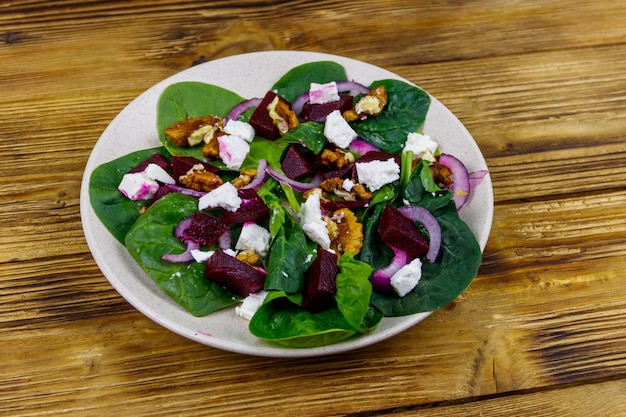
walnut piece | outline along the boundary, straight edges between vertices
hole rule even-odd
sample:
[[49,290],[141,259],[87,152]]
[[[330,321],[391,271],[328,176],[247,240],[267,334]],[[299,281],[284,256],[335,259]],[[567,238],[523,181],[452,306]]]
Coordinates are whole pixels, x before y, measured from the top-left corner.
[[363,230],[363,225],[359,223],[356,217],[352,211],[346,208],[337,210],[333,213],[332,220],[336,228],[336,233],[334,237],[331,237],[331,248],[340,255],[349,252],[355,255],[359,254],[362,248],[364,239]]
[[205,170],[204,166],[200,164],[196,165],[184,175],[179,178],[180,183],[189,188],[198,191],[210,192],[211,191],[223,184],[223,180],[217,175]]
[[194,146],[196,144],[200,143],[205,135],[214,129],[219,129],[224,124],[221,118],[208,115],[210,116],[204,116],[188,118],[184,120],[176,122],[164,130],[165,136],[177,146],[186,147]]
[[287,133],[289,130],[294,128],[300,124],[297,116],[286,101],[277,95],[267,107],[269,114],[272,119],[273,123],[277,128],[281,136]]
[[383,109],[387,103],[387,94],[384,86],[379,86],[372,90],[366,95],[360,98],[360,99],[355,105],[353,109],[348,110],[343,113],[343,117],[348,121],[362,120],[367,118],[369,116],[374,116],[379,114]]
[[261,263],[261,257],[256,251],[252,250],[244,250],[246,251],[239,252],[235,257],[241,261],[246,263],[252,266],[259,266]]
[[234,178],[231,182],[235,188],[239,189],[249,184],[256,175],[257,173],[256,169],[243,169],[238,177]]
[[433,175],[433,179],[436,184],[441,187],[444,188],[452,183],[452,172],[448,167],[436,162],[429,166],[430,169]]
[[345,167],[354,162],[355,160],[354,156],[350,153],[345,152],[338,148],[334,149],[336,150],[324,149],[322,152],[321,157],[321,161],[323,165],[340,169]]

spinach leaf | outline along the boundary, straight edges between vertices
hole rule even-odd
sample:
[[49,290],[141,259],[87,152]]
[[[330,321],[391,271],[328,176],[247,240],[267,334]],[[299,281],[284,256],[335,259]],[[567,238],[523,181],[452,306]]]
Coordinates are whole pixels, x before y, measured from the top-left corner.
[[270,228],[272,232],[277,234],[272,239],[265,264],[267,272],[264,286],[266,290],[282,290],[288,293],[293,293],[301,290],[305,270],[307,262],[307,244],[305,234],[299,226],[289,214],[284,213],[284,208],[274,206],[271,208],[274,213],[271,217],[277,216],[284,222],[283,227],[277,230],[274,225],[275,221],[270,218]]
[[472,232],[467,225],[459,218],[455,209],[437,216],[442,232],[442,242],[441,251],[436,262],[432,263],[425,261],[422,266],[422,278],[414,290],[402,298],[389,294],[382,294],[374,292],[371,299],[371,304],[383,312],[384,316],[398,316],[427,311],[433,311],[446,305],[452,301],[468,287],[476,275],[482,259],[480,248]]
[[213,85],[200,82],[186,81],[169,85],[160,96],[157,106],[157,129],[160,141],[165,145],[172,155],[187,155],[202,159],[202,145],[187,148],[176,146],[165,137],[164,130],[175,122],[191,117],[196,117],[207,115],[226,117],[231,108],[245,99],[229,90]]
[[324,129],[324,124],[311,121],[307,121],[300,124],[286,133],[280,140],[303,145],[306,148],[310,150],[317,155],[321,152],[326,144],[326,139],[323,133]]
[[102,164],[95,168],[90,177],[89,188],[89,198],[95,213],[107,229],[120,243],[124,244],[125,237],[128,231],[138,218],[143,207],[149,205],[147,200],[130,200],[121,193],[118,188],[124,174],[154,154],[158,153],[168,156],[164,147],[158,147],[134,152],[121,157],[107,163]]
[[364,216],[363,231],[364,237],[363,246],[360,255],[360,260],[369,264],[375,269],[381,269],[388,265],[391,261],[394,255],[392,250],[389,246],[382,244],[377,230],[379,218],[385,208],[385,204],[376,204],[368,209]]
[[298,305],[292,302],[286,297],[278,297],[262,305],[252,318],[249,324],[249,330],[254,336],[286,346],[302,348],[323,346],[344,340],[358,333],[350,327],[337,307],[325,310],[319,313],[312,314],[304,310]]
[[369,308],[369,301],[372,291],[372,286],[368,278],[374,270],[371,266],[363,262],[354,259],[354,255],[346,253],[338,260],[337,291],[335,298],[339,309],[350,326],[354,329],[360,330],[365,316]]
[[[404,297],[400,298],[393,294],[381,294],[376,292],[372,293],[371,304],[388,316],[397,316],[438,309],[449,303],[467,288],[476,275],[482,259],[480,248],[470,228],[459,216],[451,194],[448,190],[440,190],[434,183],[428,164],[425,161],[417,165],[403,194],[403,198],[414,205],[420,205],[429,209],[437,219],[441,227],[442,239],[440,253],[435,263],[423,261],[422,268],[422,277],[416,288]],[[386,247],[375,234],[367,244],[374,247]]]
[[294,101],[299,95],[309,90],[311,82],[320,83],[325,83],[333,81],[344,81],[348,79],[344,68],[340,64],[330,61],[317,61],[303,64],[293,68],[283,75],[274,85],[271,89],[277,92],[277,94],[290,102]]
[[126,247],[131,255],[166,294],[195,316],[202,316],[233,304],[240,298],[219,285],[207,280],[204,276],[205,264],[196,262],[184,263],[173,263],[162,260],[162,256],[167,253],[182,253],[185,249],[183,243],[174,236],[174,229],[182,219],[191,215],[196,211],[198,202],[197,198],[191,197],[176,193],[170,193],[153,204],[133,225],[126,236]]
[[358,135],[386,152],[395,153],[400,153],[404,146],[408,134],[419,130],[424,123],[430,104],[430,96],[423,90],[401,81],[389,79],[376,81],[369,87],[373,89],[381,85],[385,87],[388,98],[388,104],[378,116],[372,117],[359,121],[351,122],[351,125]]

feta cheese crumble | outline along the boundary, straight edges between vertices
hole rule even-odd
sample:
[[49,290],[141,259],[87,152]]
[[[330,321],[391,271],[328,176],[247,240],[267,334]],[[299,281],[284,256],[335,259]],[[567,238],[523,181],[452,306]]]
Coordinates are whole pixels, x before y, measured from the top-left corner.
[[250,145],[241,137],[234,135],[226,135],[218,137],[219,149],[219,156],[228,168],[238,170],[241,166],[247,155],[250,150]]
[[148,176],[154,180],[167,184],[175,184],[176,182],[162,167],[156,164],[148,164],[144,171]]
[[214,253],[214,251],[204,251],[197,249],[192,249],[190,252],[195,261],[198,263],[206,262]]
[[309,100],[311,104],[324,104],[340,100],[340,99],[336,82],[333,81],[325,84],[313,83],[310,84],[309,95]]
[[318,194],[311,194],[301,206],[299,214],[300,218],[300,225],[305,234],[313,241],[319,244],[324,249],[328,250],[330,247],[330,239],[326,223],[322,217],[320,203],[320,198]]
[[246,250],[253,250],[262,257],[266,256],[270,240],[270,234],[268,230],[261,226],[260,226],[253,222],[246,222],[243,226],[240,235],[234,249],[245,251]]
[[324,135],[327,139],[327,140],[341,148],[347,148],[350,144],[357,136],[357,134],[343,117],[339,110],[335,110],[327,116],[324,128]]
[[343,184],[342,182],[342,187],[345,191],[350,192],[356,184],[352,180],[348,179],[344,179]]
[[400,178],[400,167],[396,162],[394,158],[389,158],[387,161],[375,160],[368,162],[360,162],[356,163],[356,169],[358,178],[360,183],[366,185],[370,191],[375,191],[388,184]]
[[200,198],[198,204],[198,209],[201,210],[208,208],[223,208],[229,211],[233,212],[240,208],[242,200],[238,195],[238,191],[232,183],[226,182]]
[[400,268],[391,278],[390,284],[396,293],[401,297],[403,297],[414,289],[421,279],[421,268],[422,264],[419,258],[417,258]]
[[224,132],[230,135],[237,136],[243,139],[247,142],[252,142],[255,136],[255,131],[252,125],[246,122],[230,119],[224,127]]
[[241,305],[235,308],[235,313],[241,317],[247,320],[251,320],[251,319],[259,308],[263,303],[268,293],[267,291],[261,291],[254,294],[250,294],[248,297],[244,298]]
[[152,198],[159,188],[158,182],[148,176],[145,172],[141,171],[142,172],[129,173],[125,174],[118,186],[118,190],[128,198],[133,201],[138,200],[148,200]]
[[434,160],[434,155],[439,145],[434,141],[433,141],[429,135],[418,133],[409,133],[402,153],[413,152],[413,158],[415,159],[420,158],[428,160]]

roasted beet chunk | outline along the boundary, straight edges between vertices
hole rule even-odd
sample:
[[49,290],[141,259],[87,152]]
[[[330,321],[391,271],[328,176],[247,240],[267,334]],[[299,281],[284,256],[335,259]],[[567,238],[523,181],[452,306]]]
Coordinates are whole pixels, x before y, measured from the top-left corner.
[[150,157],[139,164],[129,171],[129,173],[140,172],[144,171],[149,164],[155,164],[159,166],[165,170],[165,171],[169,171],[171,169],[171,165],[168,159],[164,155],[156,153]]
[[254,189],[239,189],[237,193],[242,200],[240,208],[235,211],[222,210],[222,218],[225,223],[230,224],[235,224],[249,222],[257,222],[269,217],[269,209],[263,200],[258,195]]
[[336,292],[336,278],[338,270],[337,261],[337,255],[333,253],[320,248],[317,256],[306,271],[304,277],[303,289],[302,308],[312,313],[320,312],[332,306],[335,302],[334,296]]
[[180,177],[185,175],[192,167],[198,164],[203,165],[206,171],[214,173],[218,172],[218,168],[212,165],[202,161],[194,157],[190,156],[173,156],[172,161],[172,169],[173,177],[177,182]]
[[271,118],[267,109],[268,105],[273,101],[277,94],[272,91],[268,91],[261,102],[255,110],[250,118],[249,122],[254,128],[256,134],[270,140],[276,139],[279,135],[278,130],[274,124],[272,118]]
[[256,293],[262,290],[264,285],[265,275],[248,264],[218,249],[214,253],[206,262],[205,273],[205,277],[209,280],[219,284],[242,297],[246,297],[250,294]]
[[310,102],[306,102],[303,107],[301,114],[301,117],[305,120],[320,122],[325,122],[327,115],[336,110],[340,110],[342,114],[353,107],[353,97],[349,95],[341,95],[339,100],[322,104],[311,104]]
[[310,163],[297,148],[295,145],[291,145],[288,149],[283,160],[281,167],[287,177],[297,180],[314,174],[315,172],[314,168],[311,162]]
[[380,216],[378,228],[378,232],[382,241],[388,245],[404,251],[411,257],[417,257],[427,252],[428,248],[428,244],[425,238],[412,220],[406,217],[391,205],[387,205]]
[[220,218],[200,212],[195,212],[191,217],[191,221],[186,231],[184,231],[184,236],[191,241],[207,246],[215,244],[222,234],[229,230],[229,226],[223,222]]
[[370,151],[360,157],[356,161],[357,163],[362,162],[370,162],[376,160],[387,161],[389,158],[393,158],[398,165],[401,165],[401,156],[398,154],[387,153],[382,151]]

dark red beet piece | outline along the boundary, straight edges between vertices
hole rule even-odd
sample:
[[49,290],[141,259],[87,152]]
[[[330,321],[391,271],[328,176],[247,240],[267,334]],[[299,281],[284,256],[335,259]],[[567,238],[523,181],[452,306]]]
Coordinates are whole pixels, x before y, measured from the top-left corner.
[[356,200],[358,201],[346,200],[335,200],[337,201],[329,200],[326,201],[321,201],[320,205],[323,210],[332,212],[333,211],[345,208],[352,209],[364,208],[369,206],[369,201],[364,201]]
[[192,241],[206,246],[210,246],[216,243],[222,234],[229,230],[229,226],[226,224],[219,218],[215,216],[200,212],[195,212],[191,217],[191,222],[188,229],[185,232],[186,238]]
[[282,162],[281,167],[287,177],[296,180],[313,175],[315,171],[313,166],[295,146],[291,145],[288,149]]
[[414,222],[401,213],[391,205],[387,205],[380,217],[378,227],[378,231],[382,241],[388,245],[404,251],[411,257],[418,257],[428,251],[428,243],[423,235]]
[[235,211],[222,210],[222,219],[225,224],[235,224],[249,222],[247,221],[256,222],[268,218],[270,213],[268,208],[264,201],[260,198],[255,190],[250,188],[250,189],[238,189],[238,196],[243,200],[240,208]]
[[182,176],[186,174],[194,165],[200,164],[204,166],[205,170],[214,173],[218,172],[218,168],[212,165],[191,156],[172,156],[172,177],[177,180]]
[[171,168],[171,164],[167,158],[163,154],[156,153],[151,156],[145,160],[140,163],[127,173],[132,173],[144,171],[149,164],[156,164],[165,170],[169,172]]
[[274,124],[272,119],[269,114],[267,107],[274,99],[278,95],[272,91],[268,91],[261,102],[257,107],[250,118],[249,122],[253,127],[256,134],[269,140],[275,140],[279,135],[278,130]]
[[306,102],[303,106],[301,117],[305,120],[320,122],[325,122],[327,115],[336,110],[340,110],[342,114],[353,107],[353,97],[349,95],[340,95],[340,100],[322,104],[311,104],[310,102]]
[[381,151],[370,151],[358,158],[355,162],[370,162],[376,160],[386,161],[390,158],[394,158],[397,164],[400,165],[401,163],[401,156],[398,154],[394,154],[388,153]]
[[245,262],[241,261],[234,257],[225,253],[220,248],[206,261],[205,272],[205,277],[209,280],[221,285],[242,297],[246,297],[250,294],[256,293],[262,290],[264,285],[265,275]]
[[157,201],[161,198],[170,193],[173,192],[169,187],[164,186],[160,186],[150,201],[149,205],[151,205]]
[[317,256],[305,272],[303,286],[302,308],[312,313],[320,312],[332,306],[335,302],[334,296],[336,292],[336,278],[338,270],[337,261],[337,255],[333,253],[320,248]]

